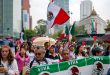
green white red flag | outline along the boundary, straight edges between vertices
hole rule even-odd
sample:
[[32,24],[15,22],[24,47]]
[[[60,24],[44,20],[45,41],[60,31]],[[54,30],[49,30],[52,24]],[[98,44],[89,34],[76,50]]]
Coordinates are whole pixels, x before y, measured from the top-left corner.
[[65,11],[65,10],[60,7],[56,5],[52,2],[50,2],[48,6],[47,13],[47,20],[48,28],[51,28],[55,25],[61,25],[65,23],[65,22],[69,20],[70,17],[69,16]]

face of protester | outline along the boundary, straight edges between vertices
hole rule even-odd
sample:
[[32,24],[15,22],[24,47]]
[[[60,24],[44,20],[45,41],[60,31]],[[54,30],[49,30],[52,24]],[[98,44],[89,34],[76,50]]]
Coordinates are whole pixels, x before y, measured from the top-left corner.
[[74,47],[72,46],[68,49],[71,51],[73,51]]
[[26,52],[24,48],[21,48],[21,51],[20,51],[22,55],[25,55]]
[[3,47],[1,52],[2,56],[3,59],[7,59],[9,54],[9,48],[7,47]]
[[58,49],[59,54],[62,54],[63,47],[60,47],[59,51]]
[[37,60],[41,61],[45,56],[45,52],[41,50],[35,50],[35,55],[37,59]]
[[31,50],[34,51],[34,46],[31,46]]
[[84,48],[85,47],[81,46],[80,45],[79,52],[83,52]]
[[62,50],[62,57],[64,61],[68,61],[69,59],[69,51],[68,50],[64,50],[63,52]]
[[48,43],[46,43],[45,48],[49,48],[50,44]]
[[51,53],[55,53],[54,48],[50,48],[49,51]]
[[103,53],[102,52],[98,52],[97,51],[96,56],[102,56]]

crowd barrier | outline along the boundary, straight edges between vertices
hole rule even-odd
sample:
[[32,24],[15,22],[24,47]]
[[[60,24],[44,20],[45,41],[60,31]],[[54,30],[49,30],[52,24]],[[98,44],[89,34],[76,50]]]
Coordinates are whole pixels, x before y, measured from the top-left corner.
[[48,65],[36,66],[31,69],[30,75],[106,75],[108,70],[110,67],[110,57],[106,56],[97,56],[93,57],[89,57],[82,59],[76,60],[72,60],[64,62],[52,64]]

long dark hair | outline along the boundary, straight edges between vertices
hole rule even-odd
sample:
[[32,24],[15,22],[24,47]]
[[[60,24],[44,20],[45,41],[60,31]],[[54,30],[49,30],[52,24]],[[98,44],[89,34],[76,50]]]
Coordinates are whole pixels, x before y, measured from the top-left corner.
[[9,66],[10,65],[11,65],[14,59],[14,56],[12,52],[10,47],[7,45],[3,45],[0,50],[0,61],[3,59],[2,55],[1,51],[2,53],[3,48],[8,48],[9,49],[9,53],[7,58]]
[[[76,48],[75,53],[75,55],[78,55],[79,51],[79,48],[83,45],[79,44]],[[84,51],[81,52],[82,56],[86,56]]]
[[[20,50],[21,51],[23,49],[25,49],[23,45],[21,45]],[[26,53],[26,49],[25,51],[25,56],[27,59],[28,55]],[[23,57],[20,51],[19,55],[22,57]]]
[[31,45],[29,46],[29,50],[28,50],[30,54],[31,52],[34,53],[34,50],[30,49],[35,46]]
[[80,45],[79,44],[76,48],[75,53],[77,56],[79,52],[79,48],[82,46]]

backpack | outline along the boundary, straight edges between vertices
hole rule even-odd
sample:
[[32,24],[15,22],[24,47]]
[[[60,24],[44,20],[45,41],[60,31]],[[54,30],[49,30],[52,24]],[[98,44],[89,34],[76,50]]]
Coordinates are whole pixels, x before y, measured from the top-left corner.
[[[36,59],[38,58],[33,57],[35,58],[31,61],[30,65],[30,69],[32,66],[34,61],[36,61],[40,66],[40,62]],[[47,60],[44,58],[43,61],[45,61],[46,64],[48,64]]]
[[108,75],[110,75],[110,69],[109,67],[107,74]]

